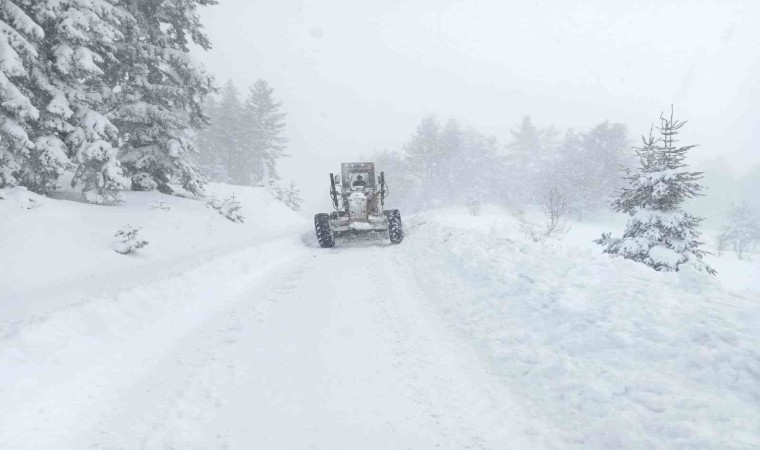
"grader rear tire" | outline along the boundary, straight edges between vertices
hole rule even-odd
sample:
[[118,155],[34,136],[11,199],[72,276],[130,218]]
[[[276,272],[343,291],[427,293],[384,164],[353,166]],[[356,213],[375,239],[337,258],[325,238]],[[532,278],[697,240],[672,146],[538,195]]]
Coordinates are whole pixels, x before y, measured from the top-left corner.
[[330,218],[328,214],[321,213],[316,215],[315,216],[314,221],[317,240],[318,240],[320,247],[325,248],[331,248],[335,246],[335,241],[329,225]]
[[400,212],[396,209],[384,211],[389,224],[389,232],[390,242],[393,244],[398,244],[403,241],[404,236],[403,229]]

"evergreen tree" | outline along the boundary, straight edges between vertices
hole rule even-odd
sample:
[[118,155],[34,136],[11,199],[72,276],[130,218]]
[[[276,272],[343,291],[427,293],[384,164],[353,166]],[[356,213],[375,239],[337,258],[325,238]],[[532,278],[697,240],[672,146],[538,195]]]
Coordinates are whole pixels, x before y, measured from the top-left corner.
[[557,145],[556,141],[557,131],[552,127],[540,129],[535,126],[529,116],[524,116],[519,127],[510,131],[512,137],[510,143],[506,145],[507,154],[505,159],[506,169],[510,174],[504,189],[512,194],[522,197],[524,203],[538,201],[549,186],[548,179],[552,169]]
[[282,200],[284,204],[294,211],[299,211],[301,207],[303,200],[301,196],[301,191],[297,187],[294,181],[291,181],[287,189],[283,190],[283,196]]
[[458,172],[456,166],[464,145],[465,139],[465,133],[457,120],[453,119],[449,119],[446,124],[440,132],[439,141],[438,153],[432,162],[435,166],[434,169],[437,188],[444,190],[442,191],[450,190],[450,186],[455,179]]
[[224,168],[219,172],[224,172],[226,177],[223,181],[239,185],[249,185],[251,167],[250,159],[246,158],[247,134],[243,105],[240,100],[240,94],[233,82],[229,80],[222,89],[220,101],[211,126],[203,132],[209,134],[210,146],[202,150],[212,161]]
[[605,247],[604,252],[641,262],[659,271],[677,271],[681,265],[687,262],[714,275],[714,270],[701,261],[705,253],[700,249],[699,232],[697,228],[702,219],[692,216],[682,209],[681,204],[687,199],[699,195],[701,188],[698,182],[702,173],[688,171],[685,161],[687,152],[695,146],[676,147],[675,137],[686,123],[674,119],[672,112],[670,118],[660,117],[659,137],[655,139],[651,132],[648,138],[641,137],[644,145],[637,150],[641,165],[637,171],[626,170],[627,187],[623,188],[612,205],[616,211],[629,214],[630,218],[622,239],[616,239],[606,232],[597,242]]
[[114,87],[108,102],[116,110],[110,118],[122,133],[120,159],[125,170],[132,180],[132,188],[138,190],[157,189],[166,193],[174,192],[169,184],[178,184],[195,195],[202,195],[206,180],[192,158],[194,150],[194,130],[201,129],[209,122],[203,110],[203,99],[214,90],[211,77],[189,57],[189,47],[191,42],[206,50],[211,47],[198,18],[198,7],[215,4],[216,0],[121,0],[120,5],[134,20],[123,21],[122,30],[125,39],[118,43],[114,59],[104,68],[110,85]]
[[754,248],[758,241],[760,241],[760,221],[746,203],[742,203],[733,207],[728,217],[728,223],[724,230],[721,234],[724,244],[731,245],[739,259],[743,259],[746,253]]
[[622,181],[618,174],[621,167],[631,167],[631,161],[624,151],[628,146],[627,132],[624,125],[605,121],[585,133],[579,134],[571,130],[567,133],[558,150],[559,155],[556,166],[555,176],[576,213],[597,209],[607,204],[616,191],[622,187]]
[[479,214],[482,204],[490,201],[499,194],[499,181],[502,177],[502,170],[496,155],[498,144],[495,137],[484,135],[469,129],[464,135],[457,155],[455,167],[457,172],[455,179],[451,184],[451,188],[456,190],[450,197],[467,205],[473,215]]
[[580,216],[582,212],[586,209],[586,195],[587,191],[585,188],[590,182],[584,171],[586,162],[583,156],[582,139],[582,134],[570,129],[566,133],[558,148],[558,159],[551,169],[550,177],[555,181],[555,187],[561,190],[567,197],[570,209]]
[[519,127],[510,131],[512,138],[510,143],[506,147],[516,153],[522,155],[535,154],[540,152],[542,143],[541,131],[533,124],[530,116],[528,115],[523,117]]
[[422,195],[422,200],[427,207],[432,206],[437,200],[434,189],[439,168],[436,158],[441,154],[441,145],[440,138],[441,128],[437,119],[433,116],[428,116],[422,120],[413,134],[410,142],[404,146],[406,154],[406,161]]
[[399,152],[392,152],[385,150],[373,156],[372,159],[376,165],[376,172],[384,171],[386,175],[387,196],[393,196],[393,204],[399,207],[410,211],[419,207],[422,203],[422,194],[420,190],[416,185],[417,181],[405,159],[405,156]]
[[250,90],[244,106],[245,123],[248,130],[247,148],[244,158],[251,170],[247,172],[247,179],[245,184],[260,184],[269,179],[275,180],[279,179],[276,169],[276,164],[279,159],[285,156],[284,151],[287,147],[287,140],[284,136],[285,122],[285,114],[281,112],[281,103],[274,98],[274,91],[265,80],[258,80]]
[[32,67],[38,55],[34,43],[42,39],[44,35],[42,28],[17,5],[18,1],[5,0],[0,3],[0,187],[18,185],[21,181],[22,169],[28,165],[35,146],[30,135],[31,126],[39,119],[39,111],[32,103],[35,88],[31,72]]
[[[110,203],[122,200],[119,191],[126,188],[127,181],[122,175],[113,144],[118,138],[118,130],[102,113],[105,109],[102,93],[106,88],[103,78],[104,73],[100,66],[113,56],[118,41],[123,37],[118,28],[124,22],[130,20],[113,3],[106,0],[95,2],[85,2],[74,0],[60,0],[34,3],[29,9],[43,29],[46,36],[39,46],[39,59],[34,68],[34,77],[41,88],[37,95],[42,115],[37,131],[39,136],[36,140],[35,161],[47,161],[35,171],[38,191],[48,192],[54,188],[54,181],[71,160],[76,171],[71,185],[80,186],[86,199],[95,203]],[[59,165],[52,164],[54,155],[58,155]]]
[[214,96],[210,96],[206,99],[204,109],[209,117],[210,125],[197,133],[196,146],[198,150],[196,157],[198,165],[205,175],[212,181],[229,183],[229,171],[227,170],[226,159],[227,157],[225,149],[219,145],[222,137],[218,129],[223,122],[221,119],[223,111],[218,100]]
[[587,164],[586,174],[595,181],[595,189],[585,184],[587,205],[591,210],[609,202],[609,197],[622,187],[620,178],[618,174],[621,167],[629,167],[633,164],[627,153],[630,145],[625,125],[618,123],[612,123],[605,121],[582,135],[581,147]]

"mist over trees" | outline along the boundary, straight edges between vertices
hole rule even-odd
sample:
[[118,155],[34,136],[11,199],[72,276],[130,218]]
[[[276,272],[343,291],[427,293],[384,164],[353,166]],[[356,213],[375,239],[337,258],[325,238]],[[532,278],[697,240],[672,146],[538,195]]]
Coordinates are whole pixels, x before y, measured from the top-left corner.
[[[229,81],[219,92],[211,76],[188,55],[192,46],[207,50],[212,47],[199,19],[199,9],[217,3],[213,0],[67,0],[45,1],[7,0],[0,3],[0,188],[19,185],[44,195],[52,195],[65,179],[91,203],[112,204],[122,201],[121,191],[132,189],[203,196],[207,180],[269,188],[274,196],[293,206],[302,202],[296,185],[279,186],[278,161],[287,156],[286,117],[275,90],[263,79],[242,91]],[[482,203],[498,203],[518,214],[530,208],[540,209],[549,197],[557,199],[576,219],[597,211],[608,211],[610,200],[626,184],[618,169],[635,167],[628,130],[623,124],[606,121],[585,130],[560,131],[527,115],[517,123],[502,125],[503,141],[456,121],[430,116],[422,119],[400,151],[379,153],[374,159],[388,174],[388,182],[400,207],[410,211],[460,204],[477,214]],[[744,204],[753,218],[760,215],[760,165],[739,176],[732,171],[730,161],[716,158],[702,163],[706,196],[685,200],[684,205],[718,231],[736,215],[731,205]]]
[[223,88],[219,99],[209,98],[207,109],[211,118],[211,126],[198,133],[197,142],[199,151],[197,157],[199,164],[213,181],[252,186],[263,185],[280,179],[277,169],[277,160],[287,156],[284,152],[288,142],[284,135],[286,124],[281,102],[276,99],[273,88],[264,80],[258,80],[249,89],[244,101],[241,101],[241,94],[232,81],[228,81]]
[[198,7],[215,4],[215,0],[124,0],[35,2],[8,0],[0,3],[0,121],[0,187],[19,185],[46,196],[60,187],[58,181],[65,172],[74,172],[72,183],[92,203],[113,203],[121,200],[119,191],[130,188],[144,190],[156,189],[170,193],[174,184],[193,194],[202,195],[205,179],[190,157],[193,150],[192,133],[208,122],[202,108],[203,98],[214,89],[211,77],[189,57],[189,45],[194,44],[204,49],[211,47],[198,18]]
[[[380,170],[384,170],[394,203],[410,212],[449,206],[466,206],[476,215],[484,203],[501,205],[520,217],[529,210],[542,211],[554,210],[551,205],[562,205],[562,213],[581,220],[588,214],[614,211],[612,202],[631,181],[631,171],[626,179],[624,170],[650,170],[635,168],[641,164],[626,126],[606,120],[586,130],[569,130],[562,135],[551,125],[537,125],[529,115],[507,130],[507,142],[501,143],[494,137],[465,126],[453,119],[443,122],[434,115],[423,118],[400,151],[383,151],[372,156]],[[688,195],[679,201],[679,210],[694,211],[680,223],[687,230],[695,230],[703,220],[711,226],[710,241],[735,250],[744,257],[756,244],[753,224],[760,215],[760,165],[753,168],[739,177],[724,158],[714,158],[694,166],[700,174],[700,195]],[[699,261],[704,253],[699,247],[699,231],[684,231],[683,239],[688,242],[690,258]],[[664,137],[660,136],[651,145],[662,146]],[[531,230],[531,236],[541,234],[543,230]]]
[[743,202],[737,205],[733,205],[727,217],[725,224],[717,238],[717,245],[719,256],[726,249],[731,248],[736,254],[737,258],[744,259],[748,251],[754,250],[757,244],[760,240],[760,221],[754,212],[747,204]]
[[279,185],[280,176],[277,170],[277,164],[280,159],[288,156],[285,152],[289,141],[285,138],[286,116],[282,109],[282,104],[276,97],[273,88],[264,80],[258,80],[249,88],[246,96],[243,100],[238,87],[230,80],[224,85],[219,96],[211,96],[207,99],[205,107],[210,117],[210,125],[198,133],[195,140],[198,150],[195,159],[201,169],[211,181],[248,186],[263,186],[276,198],[292,209],[299,210],[302,202],[300,190],[293,182],[286,186]]
[[585,132],[569,131],[562,138],[553,126],[537,127],[529,116],[525,116],[519,124],[509,130],[511,138],[506,144],[500,144],[496,138],[462,126],[458,121],[451,119],[443,126],[436,117],[430,116],[422,120],[401,152],[383,152],[374,156],[378,165],[389,174],[388,181],[397,197],[394,201],[402,204],[405,209],[416,210],[462,203],[477,211],[480,203],[498,203],[518,213],[542,202],[550,192],[560,192],[568,210],[580,215],[584,212],[606,208],[613,195],[624,183],[619,171],[620,167],[629,167],[633,164],[626,127],[618,123],[604,122]]

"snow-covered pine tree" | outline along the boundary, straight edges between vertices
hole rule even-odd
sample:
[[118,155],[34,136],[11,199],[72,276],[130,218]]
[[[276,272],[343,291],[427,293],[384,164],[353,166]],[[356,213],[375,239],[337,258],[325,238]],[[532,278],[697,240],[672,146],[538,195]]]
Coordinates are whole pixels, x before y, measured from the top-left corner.
[[463,133],[462,141],[451,173],[456,171],[456,175],[452,177],[450,185],[450,198],[458,200],[467,205],[472,215],[478,215],[483,204],[488,202],[500,193],[499,181],[502,177],[503,173],[496,155],[498,144],[495,137],[484,135],[472,130],[468,130]]
[[558,148],[558,158],[556,162],[553,166],[549,175],[554,181],[554,186],[560,189],[567,198],[569,210],[573,212],[580,218],[583,212],[586,208],[587,202],[585,186],[589,184],[588,178],[584,170],[584,165],[586,162],[583,157],[582,140],[582,134],[571,129],[567,131]]
[[376,167],[376,171],[384,171],[386,175],[386,184],[389,194],[393,196],[393,204],[410,211],[420,204],[421,191],[415,187],[415,180],[408,165],[404,159],[404,155],[400,152],[392,152],[385,150],[374,155],[371,160],[375,162]]
[[539,152],[541,147],[541,131],[533,124],[530,116],[527,115],[522,118],[520,125],[516,128],[509,131],[512,136],[511,142],[505,146],[508,148],[519,154],[535,154]]
[[416,187],[422,194],[420,200],[425,204],[417,206],[429,207],[436,202],[437,196],[435,192],[435,178],[438,168],[436,160],[440,153],[441,144],[440,139],[441,127],[435,116],[428,116],[423,119],[414,132],[410,141],[404,147],[406,155],[405,159],[412,177],[416,179],[418,186]]
[[123,168],[132,180],[132,188],[138,190],[157,189],[165,193],[173,192],[170,184],[178,184],[195,195],[203,195],[205,178],[193,160],[194,131],[203,128],[209,121],[203,110],[203,99],[214,90],[212,78],[188,55],[191,42],[206,50],[211,46],[198,17],[198,7],[216,4],[216,0],[120,0],[120,6],[134,18],[130,21],[124,21],[121,28],[125,38],[117,44],[115,58],[104,70],[114,90],[108,100],[115,110],[110,119],[122,133],[120,156]]
[[446,199],[451,199],[458,196],[459,192],[457,181],[463,176],[462,168],[463,158],[472,159],[470,155],[465,155],[466,137],[467,133],[456,119],[449,119],[441,130],[438,139],[439,144],[437,149],[438,153],[431,156],[431,189],[437,203],[445,203]]
[[199,167],[208,178],[212,181],[230,183],[230,176],[226,162],[227,157],[225,149],[221,144],[222,135],[218,129],[224,124],[220,119],[223,111],[217,98],[210,96],[206,100],[205,109],[210,119],[210,125],[204,129],[199,131],[196,136],[196,147],[198,151],[196,155],[196,160]]
[[605,247],[604,252],[643,263],[659,271],[678,271],[681,265],[688,263],[711,274],[717,273],[701,260],[705,253],[701,248],[700,233],[697,228],[702,219],[693,216],[683,210],[681,206],[686,199],[699,195],[701,173],[688,171],[685,159],[688,152],[694,145],[676,147],[675,137],[686,123],[674,119],[672,111],[670,117],[660,116],[659,138],[655,138],[650,130],[649,138],[642,137],[643,146],[637,150],[641,165],[637,171],[626,170],[627,187],[623,188],[611,205],[617,211],[629,214],[630,218],[622,238],[612,238],[608,232],[595,242]]
[[239,185],[250,185],[252,168],[251,159],[246,153],[249,144],[247,130],[251,125],[246,123],[245,113],[238,89],[230,79],[223,88],[216,120],[209,129],[213,134],[219,157],[228,175],[228,182]]
[[291,209],[295,211],[299,211],[301,207],[303,200],[301,196],[301,191],[296,187],[295,181],[291,181],[288,187],[283,192],[283,203]]
[[530,116],[524,116],[520,124],[516,129],[510,130],[512,137],[510,143],[506,145],[507,154],[505,162],[509,175],[510,184],[504,188],[522,197],[523,202],[539,202],[550,183],[546,182],[553,165],[554,154],[557,146],[557,131],[551,126],[540,129],[534,125]]
[[742,202],[731,209],[728,218],[728,223],[721,235],[727,245],[731,245],[736,254],[739,259],[744,259],[746,253],[754,248],[760,239],[760,221],[746,203]]
[[0,187],[17,185],[21,182],[22,170],[26,167],[35,147],[29,132],[39,118],[39,111],[32,102],[34,88],[31,69],[38,55],[33,43],[42,39],[44,35],[42,28],[17,5],[18,1],[5,0],[0,3]]
[[[35,151],[39,155],[34,161],[51,161],[57,154],[62,166],[70,160],[76,170],[71,185],[79,187],[87,200],[93,203],[114,203],[122,200],[120,191],[126,188],[128,180],[124,178],[116,156],[117,149],[112,144],[118,140],[118,130],[102,113],[106,108],[103,101],[103,93],[106,89],[103,77],[104,73],[100,66],[113,58],[116,44],[123,37],[118,26],[131,19],[114,5],[113,0],[99,0],[94,2],[73,0],[60,0],[33,3],[27,7],[46,34],[39,46],[39,59],[34,68],[34,76],[41,88],[37,96],[42,111]],[[38,189],[49,190],[63,167],[56,167],[48,163],[48,170],[36,170],[45,176],[40,177],[48,186],[40,185]]]
[[611,197],[622,187],[621,180],[618,174],[621,167],[630,167],[633,163],[625,151],[628,147],[627,131],[624,125],[606,121],[583,133],[568,132],[559,148],[559,156],[555,173],[562,178],[559,184],[564,187],[563,194],[567,196],[573,210],[580,215],[582,211],[594,210],[608,204]]
[[248,174],[250,178],[247,184],[261,184],[268,179],[275,180],[279,179],[276,169],[277,160],[285,156],[284,151],[287,147],[287,140],[284,136],[285,122],[285,114],[281,112],[282,102],[275,100],[273,88],[264,80],[258,80],[250,89],[244,107],[245,122],[248,132],[246,159],[249,159],[251,170]]

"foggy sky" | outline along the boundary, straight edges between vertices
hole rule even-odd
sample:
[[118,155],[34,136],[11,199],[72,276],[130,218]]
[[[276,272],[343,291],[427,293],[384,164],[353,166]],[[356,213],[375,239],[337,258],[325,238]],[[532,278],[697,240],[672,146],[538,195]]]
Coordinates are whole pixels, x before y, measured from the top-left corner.
[[221,83],[231,78],[243,91],[259,77],[270,81],[288,116],[291,159],[280,164],[284,179],[294,179],[306,190],[326,190],[326,172],[336,169],[341,160],[357,160],[379,149],[399,150],[426,114],[437,114],[442,120],[453,118],[507,142],[510,128],[518,124],[522,115],[530,114],[536,123],[583,130],[605,120],[625,122],[633,138],[647,131],[662,111],[674,102],[677,117],[691,121],[682,134],[682,142],[700,144],[692,153],[696,161],[720,154],[733,159],[738,169],[759,160],[757,123],[760,112],[760,7],[756,1],[547,1],[541,2],[425,0],[354,1],[350,0],[221,0],[218,6],[206,8],[201,15],[215,49],[194,54]]

